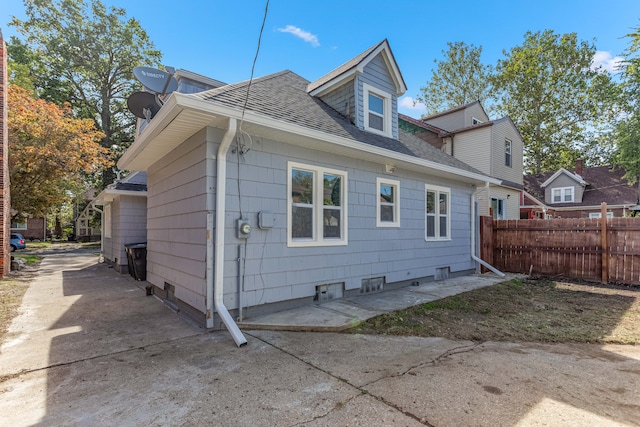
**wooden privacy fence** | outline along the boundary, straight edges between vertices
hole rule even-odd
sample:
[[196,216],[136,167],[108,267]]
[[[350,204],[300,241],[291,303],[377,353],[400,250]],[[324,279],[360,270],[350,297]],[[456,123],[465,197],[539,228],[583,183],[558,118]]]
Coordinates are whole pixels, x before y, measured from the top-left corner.
[[616,283],[632,285],[640,285],[640,218],[575,219],[527,220],[494,220],[490,217],[481,217],[481,258],[501,271],[509,272],[556,276],[606,283]]

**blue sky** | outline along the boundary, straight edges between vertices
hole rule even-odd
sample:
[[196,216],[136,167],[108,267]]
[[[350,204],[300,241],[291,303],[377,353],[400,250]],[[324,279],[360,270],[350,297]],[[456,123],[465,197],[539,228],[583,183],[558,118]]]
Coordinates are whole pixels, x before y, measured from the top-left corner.
[[[332,0],[316,1],[270,0],[255,73],[256,77],[288,69],[311,81],[318,78],[387,37],[409,90],[400,98],[400,112],[418,118],[423,111],[412,102],[429,77],[437,59],[441,59],[448,42],[461,41],[483,47],[483,63],[494,64],[503,57],[502,52],[522,43],[525,32],[550,29],[558,33],[576,32],[581,40],[594,41],[598,50],[597,61],[611,66],[627,46],[628,40],[623,36],[640,26],[640,0],[564,0],[510,1],[424,0],[420,1]],[[103,4],[124,7],[129,15],[138,19],[158,49],[162,51],[164,64],[198,73],[229,83],[245,80],[250,77],[266,0],[180,0],[103,0]],[[0,7],[0,28],[6,38],[16,33],[8,24],[13,15],[24,19],[24,7],[21,0],[2,0]]]

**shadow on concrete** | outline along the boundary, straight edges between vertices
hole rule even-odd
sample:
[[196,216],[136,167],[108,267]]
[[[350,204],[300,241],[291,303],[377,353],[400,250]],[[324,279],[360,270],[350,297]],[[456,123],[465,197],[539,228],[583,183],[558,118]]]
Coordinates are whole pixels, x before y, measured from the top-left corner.
[[[144,285],[80,253],[46,258],[40,277],[32,284],[34,294],[25,296],[26,309],[34,314],[21,320],[26,337],[12,348],[23,352],[20,363],[29,370],[0,384],[0,412],[9,425],[242,425],[354,425],[383,426],[387,425],[482,426],[509,425],[637,425],[640,418],[640,350],[634,346],[559,345],[458,341],[436,338],[398,337],[305,332],[247,331],[249,345],[238,349],[227,332],[207,333],[186,322],[154,297],[146,296]],[[42,361],[23,353],[44,352]],[[49,347],[35,347],[33,341],[38,339]],[[2,354],[2,362],[19,360]]]

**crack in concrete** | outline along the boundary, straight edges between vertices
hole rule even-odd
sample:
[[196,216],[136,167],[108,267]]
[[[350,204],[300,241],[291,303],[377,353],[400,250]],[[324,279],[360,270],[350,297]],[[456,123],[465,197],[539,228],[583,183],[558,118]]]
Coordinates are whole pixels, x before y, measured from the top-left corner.
[[[485,342],[475,342],[474,344],[455,347],[447,350],[445,352],[431,360],[409,367],[405,371],[398,374],[394,374],[383,377],[364,385],[362,389],[376,383],[386,379],[400,377],[407,375],[412,371],[418,368],[429,365],[434,365],[443,360],[454,355],[471,352],[484,343]],[[382,396],[380,396],[369,394],[378,400],[427,426],[434,427],[427,419],[421,418],[414,414],[409,412],[393,403],[385,400]]]
[[[264,339],[246,332],[246,334],[296,359],[310,367],[319,371],[339,381],[344,383],[360,393],[352,396],[348,399],[337,403],[331,410],[324,414],[313,418],[305,422],[308,422],[324,418],[333,412],[339,409],[352,400],[364,395],[368,395],[374,398],[380,402],[415,420],[420,423],[429,427],[435,427],[425,419],[418,417],[393,403],[386,400],[381,396],[371,394],[365,387],[367,386],[360,387],[350,382],[348,379],[340,377],[320,367],[315,365],[299,356],[296,355]],[[372,384],[380,380],[380,379],[368,384]],[[305,424],[303,423],[294,424],[297,425]]]
[[104,354],[96,355],[80,359],[52,364],[41,367],[29,369],[23,369],[17,372],[9,373],[0,375],[0,384],[11,379],[18,378],[23,375],[63,366],[69,366],[74,364],[97,359],[135,351],[143,350],[157,346],[182,340],[182,339],[191,338],[205,334],[205,332],[163,341],[140,346]]

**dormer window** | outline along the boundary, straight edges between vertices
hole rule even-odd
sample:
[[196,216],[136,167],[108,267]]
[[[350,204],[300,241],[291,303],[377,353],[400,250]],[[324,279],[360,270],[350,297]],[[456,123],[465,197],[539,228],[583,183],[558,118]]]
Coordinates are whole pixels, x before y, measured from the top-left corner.
[[391,95],[375,88],[365,83],[363,84],[364,94],[364,124],[365,130],[387,136],[392,136],[391,121]]
[[563,187],[559,188],[552,188],[552,203],[563,203],[574,202],[574,187]]

